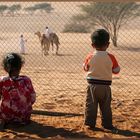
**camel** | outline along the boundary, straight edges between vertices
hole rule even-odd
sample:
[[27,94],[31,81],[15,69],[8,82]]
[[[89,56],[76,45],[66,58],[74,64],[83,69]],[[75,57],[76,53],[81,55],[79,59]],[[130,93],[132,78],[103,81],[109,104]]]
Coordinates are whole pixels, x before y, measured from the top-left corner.
[[52,47],[52,52],[54,49],[54,43],[56,46],[56,54],[58,54],[59,46],[60,44],[59,39],[56,33],[51,33],[49,37]]
[[50,46],[50,41],[45,35],[45,34],[40,35],[42,34],[38,31],[38,32],[35,33],[35,36],[36,34],[39,38],[41,45],[42,51],[44,55],[48,55],[50,53],[48,53]]
[[[52,46],[52,51],[54,51],[54,43],[56,45],[56,54],[58,54],[59,46],[60,45],[59,39],[56,33],[51,33],[49,37],[49,40]],[[39,31],[34,34],[38,35],[39,38],[41,38],[41,33]],[[45,37],[45,34],[44,34],[44,37],[42,38],[44,43],[46,43],[45,39],[46,40],[46,38],[48,39],[47,37]],[[50,48],[49,46],[48,48]],[[44,38],[44,39],[43,38]]]

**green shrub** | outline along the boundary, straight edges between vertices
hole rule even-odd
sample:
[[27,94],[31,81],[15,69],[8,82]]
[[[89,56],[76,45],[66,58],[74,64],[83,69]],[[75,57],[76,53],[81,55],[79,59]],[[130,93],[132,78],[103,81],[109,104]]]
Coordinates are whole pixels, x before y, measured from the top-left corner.
[[64,32],[77,33],[88,33],[89,32],[89,28],[88,28],[85,26],[84,25],[71,23],[72,24],[67,24],[64,29],[63,32],[66,33]]

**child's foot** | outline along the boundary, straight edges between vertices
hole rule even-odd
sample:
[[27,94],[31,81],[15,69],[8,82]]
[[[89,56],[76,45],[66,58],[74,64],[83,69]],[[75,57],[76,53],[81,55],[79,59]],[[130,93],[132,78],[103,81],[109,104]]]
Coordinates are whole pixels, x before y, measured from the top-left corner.
[[95,130],[95,126],[89,125],[84,124],[82,127],[82,129],[87,130]]
[[104,126],[103,128],[110,131],[115,132],[117,131],[117,128],[113,126]]
[[114,126],[102,126],[106,129],[111,130],[115,128]]

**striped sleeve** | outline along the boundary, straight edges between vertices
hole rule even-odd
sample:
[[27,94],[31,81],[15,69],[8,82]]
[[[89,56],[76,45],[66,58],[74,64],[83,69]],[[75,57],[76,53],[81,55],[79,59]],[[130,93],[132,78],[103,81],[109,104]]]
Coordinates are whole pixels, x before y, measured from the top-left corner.
[[85,59],[84,64],[83,62],[83,67],[84,71],[88,71],[89,69],[89,62],[91,58],[93,55],[92,51],[90,54],[89,53]]
[[117,74],[120,72],[120,67],[116,59],[112,54],[108,54],[111,60],[113,65],[112,68],[112,73]]

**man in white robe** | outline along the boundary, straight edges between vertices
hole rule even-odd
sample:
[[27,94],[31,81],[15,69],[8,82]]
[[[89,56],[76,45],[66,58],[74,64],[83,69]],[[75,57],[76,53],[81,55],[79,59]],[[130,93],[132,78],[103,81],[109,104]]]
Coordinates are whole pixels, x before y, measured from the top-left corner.
[[25,54],[25,44],[26,40],[24,38],[22,34],[20,37],[20,44],[19,42],[20,46],[20,52],[21,54]]
[[45,31],[45,35],[48,39],[50,35],[52,33],[53,33],[52,29],[48,27],[46,27]]

